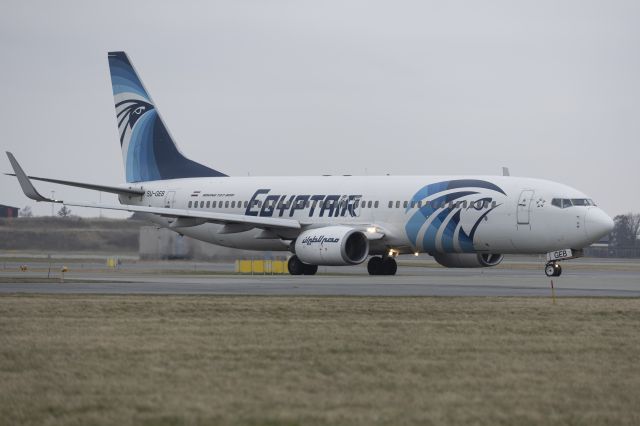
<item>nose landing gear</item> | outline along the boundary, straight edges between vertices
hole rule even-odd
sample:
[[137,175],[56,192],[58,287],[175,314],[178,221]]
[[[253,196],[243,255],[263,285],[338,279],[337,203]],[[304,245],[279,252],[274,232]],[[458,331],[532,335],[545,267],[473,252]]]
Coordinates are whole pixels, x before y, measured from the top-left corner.
[[562,268],[558,262],[573,259],[578,258],[583,256],[583,249],[572,249],[568,248],[566,249],[561,249],[550,252],[546,254],[547,262],[545,268],[545,274],[549,277],[556,277],[560,276],[562,272]]
[[558,262],[550,262],[546,264],[545,268],[545,272],[546,276],[551,277],[557,277],[561,275],[562,271],[562,269]]

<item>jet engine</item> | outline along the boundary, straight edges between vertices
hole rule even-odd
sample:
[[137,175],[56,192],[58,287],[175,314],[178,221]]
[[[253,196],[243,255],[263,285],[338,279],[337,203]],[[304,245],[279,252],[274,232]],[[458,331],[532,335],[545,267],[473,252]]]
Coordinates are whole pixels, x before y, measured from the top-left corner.
[[313,265],[325,265],[330,266],[353,265],[362,263],[367,257],[369,252],[369,241],[364,233],[355,229],[345,226],[330,226],[326,227],[308,230],[301,233],[295,241],[293,249],[296,255],[302,262]]
[[503,254],[486,254],[464,253],[448,253],[446,254],[434,254],[433,257],[442,266],[453,268],[465,268],[486,267],[497,266],[503,259]]

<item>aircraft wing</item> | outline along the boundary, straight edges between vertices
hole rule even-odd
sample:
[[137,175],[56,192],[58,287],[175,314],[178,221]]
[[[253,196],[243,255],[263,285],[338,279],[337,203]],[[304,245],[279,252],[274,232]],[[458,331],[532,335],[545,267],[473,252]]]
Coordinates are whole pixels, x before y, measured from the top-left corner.
[[[76,187],[121,195],[136,196],[140,196],[145,194],[145,190],[141,188],[135,188],[131,187],[127,188],[86,183],[82,182],[71,181],[33,176],[26,176],[31,180],[35,180]],[[12,176],[16,176],[16,173],[5,173],[5,175]]]
[[209,222],[231,225],[246,225],[259,228],[275,228],[300,229],[301,225],[297,220],[267,217],[250,216],[235,214],[182,209],[128,205],[116,205],[69,201],[58,200],[45,197],[39,193],[12,154],[6,152],[24,194],[29,198],[38,201],[53,202],[73,206],[147,213],[155,214],[176,219],[172,224],[173,227],[192,226],[202,223]]

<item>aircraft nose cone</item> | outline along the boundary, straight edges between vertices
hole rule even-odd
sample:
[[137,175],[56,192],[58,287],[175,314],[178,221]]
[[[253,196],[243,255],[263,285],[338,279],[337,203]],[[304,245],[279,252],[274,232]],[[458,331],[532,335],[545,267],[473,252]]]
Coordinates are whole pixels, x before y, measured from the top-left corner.
[[598,208],[590,208],[587,212],[585,222],[586,234],[592,242],[595,242],[612,231],[614,227],[614,222],[605,212]]

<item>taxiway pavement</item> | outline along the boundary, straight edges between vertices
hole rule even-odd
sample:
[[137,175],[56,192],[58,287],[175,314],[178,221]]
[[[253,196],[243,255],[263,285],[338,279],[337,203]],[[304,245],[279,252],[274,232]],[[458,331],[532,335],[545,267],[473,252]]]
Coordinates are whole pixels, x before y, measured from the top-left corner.
[[[551,296],[551,280],[543,274],[541,268],[534,268],[523,265],[506,268],[451,269],[428,267],[400,267],[398,275],[391,277],[367,275],[363,267],[349,269],[349,273],[340,273],[341,268],[321,268],[319,275],[313,276],[266,275],[238,275],[232,273],[233,265],[227,264],[212,266],[210,270],[176,272],[159,261],[160,269],[146,263],[144,268],[124,268],[118,271],[92,270],[77,270],[66,274],[66,283],[46,281],[47,273],[40,270],[21,273],[13,271],[0,271],[0,293],[101,294],[180,294],[257,295],[289,296],[293,295],[342,296]],[[567,265],[561,277],[553,278],[557,296],[589,296],[640,297],[640,269],[606,264],[573,270]]]

